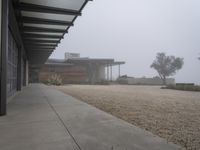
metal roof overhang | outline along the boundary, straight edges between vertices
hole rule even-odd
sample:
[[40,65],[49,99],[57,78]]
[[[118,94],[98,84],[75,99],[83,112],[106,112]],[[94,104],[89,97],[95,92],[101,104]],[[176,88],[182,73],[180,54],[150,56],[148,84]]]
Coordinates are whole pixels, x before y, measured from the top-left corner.
[[80,16],[83,9],[89,0],[13,0],[14,9],[15,9],[17,16],[19,26],[25,49],[28,55],[29,63],[34,65],[37,64],[44,64],[45,62],[58,45],[63,37],[65,33],[67,33],[70,27],[74,25],[74,22],[78,16]]
[[125,63],[124,61],[116,61],[113,59],[89,59],[91,58],[86,59],[76,58],[78,59],[74,58],[76,59],[69,59],[65,62],[76,64],[95,64],[108,65],[113,66],[126,64]]
[[83,58],[76,58],[78,59],[74,58],[72,59],[65,60],[67,61],[65,62],[76,64],[98,64],[105,65],[114,63],[114,59],[99,59],[91,58],[93,59],[88,58],[84,59],[85,58],[81,59]]
[[111,64],[112,66],[121,65],[125,64],[125,62],[123,61],[116,61]]

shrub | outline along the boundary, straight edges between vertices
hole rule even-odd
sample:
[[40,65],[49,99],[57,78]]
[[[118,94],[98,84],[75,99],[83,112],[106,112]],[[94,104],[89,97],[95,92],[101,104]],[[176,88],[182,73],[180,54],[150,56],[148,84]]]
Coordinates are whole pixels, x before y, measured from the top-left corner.
[[116,81],[118,84],[128,84],[128,77],[126,76],[120,76],[122,77],[118,77]]
[[61,85],[62,85],[62,78],[57,74],[53,74],[55,75],[51,75],[48,80],[48,84],[53,85],[58,85],[56,86]]
[[94,83],[97,85],[109,85],[110,83],[111,82],[103,79],[101,81]]
[[177,90],[192,91],[200,91],[200,86],[199,86],[192,84],[178,84],[174,85],[167,85],[166,87],[162,87],[162,89],[173,89]]

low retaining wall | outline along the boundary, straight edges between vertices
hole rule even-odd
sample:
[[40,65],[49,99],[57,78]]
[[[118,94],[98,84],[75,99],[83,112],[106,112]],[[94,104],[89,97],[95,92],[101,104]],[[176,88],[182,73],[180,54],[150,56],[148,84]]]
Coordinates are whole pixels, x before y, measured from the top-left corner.
[[[163,81],[159,78],[133,78],[129,77],[127,78],[119,79],[119,82],[124,84],[137,85],[162,85],[163,83]],[[175,84],[175,79],[173,78],[167,78],[166,80],[166,84]]]

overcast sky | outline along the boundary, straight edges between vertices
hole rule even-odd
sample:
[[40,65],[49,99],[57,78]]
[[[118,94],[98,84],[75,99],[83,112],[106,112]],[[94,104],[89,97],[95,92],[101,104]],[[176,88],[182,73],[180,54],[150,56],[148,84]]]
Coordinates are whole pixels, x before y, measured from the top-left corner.
[[[167,55],[173,55],[184,58],[184,67],[174,76],[177,82],[194,82],[200,84],[200,62],[197,58],[200,54],[200,0],[93,0],[93,2],[89,2],[83,11],[83,15],[76,20],[75,26],[70,28],[69,33],[65,35],[65,37],[51,56],[53,58],[63,58],[65,52],[75,52],[80,53],[83,57],[87,56],[97,58],[113,58],[117,60],[126,61],[126,64],[122,68],[122,74],[127,74],[128,76],[141,77],[143,76],[150,77],[158,75],[150,66],[155,57],[157,52],[166,52]],[[116,73],[117,68],[113,69]]]

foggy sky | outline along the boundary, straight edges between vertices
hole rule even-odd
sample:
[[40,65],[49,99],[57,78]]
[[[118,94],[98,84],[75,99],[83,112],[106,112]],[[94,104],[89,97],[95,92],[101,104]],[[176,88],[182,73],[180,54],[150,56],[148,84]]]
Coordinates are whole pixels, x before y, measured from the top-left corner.
[[[167,55],[173,55],[184,58],[184,67],[174,76],[177,82],[194,82],[200,84],[200,62],[197,58],[200,54],[200,0],[93,0],[93,2],[89,2],[85,8],[82,16],[75,21],[75,26],[70,28],[69,33],[65,35],[65,37],[51,56],[53,58],[64,58],[64,52],[75,52],[80,53],[83,57],[87,56],[97,58],[114,58],[121,61],[126,61],[126,64],[122,66],[122,74],[126,74],[130,76],[139,77],[145,76],[150,77],[156,76],[157,72],[150,68],[150,66],[154,59],[157,52],[166,52]],[[117,72],[117,68],[115,68],[115,72]]]

